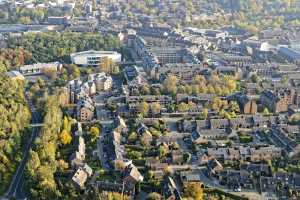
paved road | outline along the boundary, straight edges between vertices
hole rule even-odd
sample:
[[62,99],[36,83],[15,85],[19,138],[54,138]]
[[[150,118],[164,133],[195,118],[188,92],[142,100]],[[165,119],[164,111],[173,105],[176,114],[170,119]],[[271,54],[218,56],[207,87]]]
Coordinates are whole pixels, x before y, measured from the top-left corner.
[[[2,199],[10,199],[14,197],[14,198],[19,199],[26,199],[26,197],[23,191],[24,181],[24,169],[25,169],[29,154],[29,150],[31,149],[31,145],[32,145],[37,135],[38,135],[39,129],[38,127],[33,127],[32,129],[32,133],[29,141],[28,142],[24,151],[23,158],[20,163],[15,174],[14,175],[12,181],[8,190],[5,195]],[[39,123],[41,119],[39,115],[35,110],[31,104],[32,119],[32,123]]]

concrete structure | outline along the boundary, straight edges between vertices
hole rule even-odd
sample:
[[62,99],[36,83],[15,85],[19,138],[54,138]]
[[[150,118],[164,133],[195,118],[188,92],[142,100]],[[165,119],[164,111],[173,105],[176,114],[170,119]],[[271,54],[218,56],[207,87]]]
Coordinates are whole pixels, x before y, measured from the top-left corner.
[[21,74],[26,75],[38,75],[43,73],[44,71],[49,70],[57,71],[61,69],[62,68],[62,64],[58,62],[53,62],[51,63],[38,63],[30,65],[27,65],[21,66],[19,70]]
[[103,59],[107,58],[112,60],[112,62],[117,63],[121,62],[121,54],[117,53],[119,52],[109,51],[99,51],[89,50],[91,51],[86,51],[82,52],[74,53],[70,55],[72,63],[82,66],[97,66],[101,63]]

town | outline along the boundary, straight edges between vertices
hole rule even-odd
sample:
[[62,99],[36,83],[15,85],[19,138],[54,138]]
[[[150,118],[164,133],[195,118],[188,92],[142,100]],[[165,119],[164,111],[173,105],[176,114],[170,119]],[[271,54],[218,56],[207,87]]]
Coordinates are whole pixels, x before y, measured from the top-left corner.
[[[90,1],[12,1],[0,0],[0,114],[0,167],[0,199],[111,199],[174,200],[189,199],[296,200],[300,198],[300,31],[300,3],[296,1],[280,1],[262,5],[256,0],[246,6],[240,0],[237,6],[232,0],[216,1],[195,0],[177,1]],[[244,22],[250,11],[241,12],[242,8],[251,10],[251,15],[256,15],[256,24]]]

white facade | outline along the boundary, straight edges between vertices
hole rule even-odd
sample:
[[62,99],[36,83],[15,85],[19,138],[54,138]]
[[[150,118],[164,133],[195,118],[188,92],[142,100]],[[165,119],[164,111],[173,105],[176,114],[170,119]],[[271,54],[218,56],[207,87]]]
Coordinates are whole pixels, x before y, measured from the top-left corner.
[[109,51],[96,51],[90,50],[92,51],[86,51],[82,52],[74,53],[70,55],[72,63],[83,66],[96,66],[100,64],[102,59],[107,58],[112,59],[113,63],[117,63],[121,62],[121,54],[117,53],[119,52]]

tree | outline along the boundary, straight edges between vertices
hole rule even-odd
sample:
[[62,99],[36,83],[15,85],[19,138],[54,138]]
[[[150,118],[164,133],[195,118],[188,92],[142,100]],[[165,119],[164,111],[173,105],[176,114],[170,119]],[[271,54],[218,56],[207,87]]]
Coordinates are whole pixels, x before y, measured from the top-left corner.
[[174,75],[168,75],[166,79],[164,80],[163,85],[166,92],[170,94],[175,94],[177,92],[177,88],[178,78]]
[[194,200],[203,200],[203,189],[201,184],[196,182],[190,182],[192,183],[187,183],[184,187],[184,196],[188,198],[192,198]]
[[60,136],[60,140],[62,144],[67,145],[65,144],[70,144],[72,140],[72,137],[68,131],[64,129],[61,133]]
[[102,58],[100,63],[99,64],[99,71],[102,72],[108,73],[107,74],[112,72],[113,64],[113,63],[112,59],[108,58],[109,57],[105,57],[103,58]]
[[19,22],[22,24],[26,24],[26,25],[31,23],[31,21],[30,17],[24,16],[19,18]]
[[160,113],[161,109],[161,107],[159,103],[155,102],[156,103],[152,103],[151,106],[151,111],[154,113],[152,114],[156,114]]
[[265,107],[263,111],[263,115],[265,116],[269,116],[270,114],[270,113],[267,107]]
[[158,150],[159,154],[159,155],[161,158],[165,157],[168,152],[167,146],[166,148],[164,145],[161,145]]
[[140,113],[143,117],[147,116],[147,115],[149,111],[149,104],[145,102],[141,102],[138,106],[138,108],[137,108]]
[[164,175],[168,176],[172,174],[173,172],[172,168],[170,167],[172,166],[165,166],[163,170]]
[[161,200],[162,199],[161,195],[155,192],[151,192],[153,193],[149,193],[146,198],[146,200]]
[[200,75],[196,75],[193,79],[193,81],[195,84],[202,85],[206,85],[206,80],[204,76]]
[[231,101],[229,106],[230,106],[231,111],[238,112],[240,112],[240,109],[238,103],[235,101]]
[[131,143],[135,143],[137,140],[137,136],[136,132],[131,132],[128,137],[128,141]]
[[225,85],[229,90],[231,92],[232,92],[236,91],[237,87],[237,85],[236,81],[233,77],[229,76],[226,76],[224,77]]
[[27,164],[27,168],[30,174],[33,175],[39,167],[40,165],[40,160],[38,155],[39,154],[34,151],[30,150],[29,153],[29,159]]
[[141,94],[145,95],[149,95],[150,93],[150,89],[148,85],[142,85],[140,88]]
[[188,106],[190,105],[183,102],[182,102],[177,106],[177,110],[180,112],[187,112],[188,111],[190,107]]
[[208,117],[208,109],[206,108],[204,108],[201,113],[200,116],[200,118],[207,119]]
[[93,125],[90,129],[90,131],[89,131],[93,139],[93,140],[99,137],[100,133],[100,129],[98,127],[94,126]]

